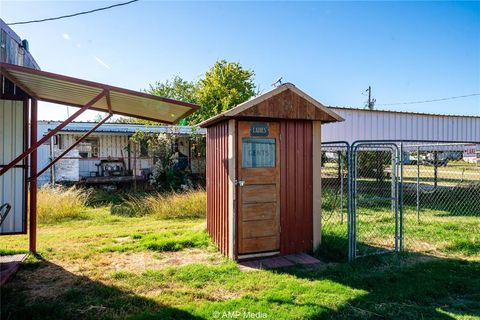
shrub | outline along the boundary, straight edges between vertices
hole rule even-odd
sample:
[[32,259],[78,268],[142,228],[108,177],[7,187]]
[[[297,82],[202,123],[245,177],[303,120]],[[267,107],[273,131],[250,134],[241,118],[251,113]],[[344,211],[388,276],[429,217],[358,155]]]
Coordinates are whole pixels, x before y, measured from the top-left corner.
[[150,182],[158,191],[175,191],[191,189],[192,183],[189,175],[186,170],[188,166],[187,156],[180,153],[177,143],[178,135],[175,133],[168,133],[150,134],[138,131],[132,136],[132,141],[138,144],[148,145],[148,149],[150,154],[156,161],[153,168],[152,174],[150,178]]
[[206,193],[202,190],[198,190],[179,193],[175,192],[164,194],[157,193],[143,197],[139,197],[131,196],[125,199],[124,203],[112,206],[111,213],[117,215],[133,217],[137,217],[147,215],[154,215],[160,219],[191,218],[196,218],[205,217],[206,211]]
[[61,220],[81,218],[83,215],[89,195],[89,192],[83,189],[72,187],[68,188],[60,186],[52,186],[49,185],[39,188],[37,196],[37,210],[38,218],[40,223],[53,223]]

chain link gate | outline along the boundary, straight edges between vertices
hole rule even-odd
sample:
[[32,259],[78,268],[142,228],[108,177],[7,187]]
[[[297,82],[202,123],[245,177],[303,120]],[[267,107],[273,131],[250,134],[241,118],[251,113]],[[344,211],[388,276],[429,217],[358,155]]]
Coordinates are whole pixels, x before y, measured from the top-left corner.
[[[382,141],[358,141],[350,145],[346,142],[322,143],[322,241],[319,251],[320,256],[328,260],[340,261],[347,260],[351,261],[359,257],[388,252],[409,251],[447,255],[480,257],[480,142]],[[469,154],[464,150],[475,150],[468,160],[463,154]]]
[[349,195],[350,205],[349,211],[350,225],[349,260],[365,256],[393,251],[398,252],[402,246],[401,225],[402,217],[401,194],[401,150],[395,143],[356,142],[351,146],[350,159],[350,191]]

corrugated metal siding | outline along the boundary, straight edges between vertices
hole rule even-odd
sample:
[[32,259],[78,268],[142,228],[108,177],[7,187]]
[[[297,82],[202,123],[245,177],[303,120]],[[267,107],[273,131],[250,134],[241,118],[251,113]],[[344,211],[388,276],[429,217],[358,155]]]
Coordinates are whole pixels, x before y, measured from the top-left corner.
[[313,237],[312,194],[313,190],[312,171],[312,155],[313,151],[312,138],[312,121],[283,121],[280,123],[281,145],[281,182],[280,191],[281,199],[280,203],[281,207],[281,254],[289,254],[299,252],[308,252],[313,250]]
[[[23,152],[25,128],[24,127],[24,112],[23,101],[0,100],[0,165],[6,165]],[[11,204],[12,208],[6,219],[0,228],[0,234],[9,233],[19,233],[24,232],[25,225],[25,168],[21,167],[14,167],[0,177],[0,205],[7,203]],[[24,160],[17,165],[25,164]]]
[[23,48],[22,47],[21,39],[11,28],[7,26],[5,22],[0,19],[0,62],[4,62],[18,65],[36,69],[40,69],[38,65],[30,53]]
[[128,136],[124,135],[123,136],[119,135],[100,135],[96,136],[91,134],[91,137],[99,137],[99,156],[103,158],[104,157],[109,157],[128,158],[128,152],[124,149],[128,146],[129,142]]
[[223,254],[228,255],[228,168],[228,121],[225,121],[208,128],[207,133],[207,148],[206,171],[207,177],[206,181],[207,197],[207,228],[208,232]]
[[372,110],[329,108],[345,119],[345,121],[336,123],[326,124],[322,126],[322,142],[335,141],[346,141],[351,143],[357,140],[425,140],[448,141],[480,141],[480,117],[431,115],[423,114],[388,112]]

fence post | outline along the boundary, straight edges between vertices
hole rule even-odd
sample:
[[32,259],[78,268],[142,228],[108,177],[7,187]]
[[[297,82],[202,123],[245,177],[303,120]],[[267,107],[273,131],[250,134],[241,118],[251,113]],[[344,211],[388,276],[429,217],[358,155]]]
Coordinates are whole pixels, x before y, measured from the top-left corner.
[[343,207],[343,192],[344,194],[343,185],[344,181],[343,180],[343,166],[341,154],[341,151],[338,152],[339,164],[339,168],[340,186],[340,209],[341,219],[341,223],[342,225],[344,220]]
[[417,223],[421,222],[420,221],[420,154],[419,152],[420,148],[421,147],[417,146],[417,167],[416,194],[416,205]]
[[400,244],[400,251],[403,251],[403,190],[403,173],[404,155],[403,143],[404,142],[400,143],[400,174],[399,191],[399,195],[398,199],[399,203],[399,215],[400,223],[399,228],[400,228],[399,232],[400,240],[399,238]]
[[354,225],[353,214],[352,185],[353,176],[352,172],[353,168],[352,167],[352,160],[351,158],[353,153],[352,151],[353,145],[347,145],[346,153],[347,163],[347,219],[348,241],[348,259],[351,263],[355,258],[354,247],[354,240],[353,229]]

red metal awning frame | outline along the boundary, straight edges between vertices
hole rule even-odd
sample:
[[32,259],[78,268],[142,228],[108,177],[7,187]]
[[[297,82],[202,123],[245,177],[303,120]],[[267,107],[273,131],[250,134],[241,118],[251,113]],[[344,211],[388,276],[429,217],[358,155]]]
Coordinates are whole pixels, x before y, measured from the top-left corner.
[[[1,75],[23,91],[29,97],[25,99],[24,108],[24,114],[28,116],[28,100],[30,100],[30,139],[26,139],[25,148],[26,150],[5,166],[0,169],[0,177],[16,165],[21,161],[29,157],[30,163],[29,188],[30,192],[29,205],[29,251],[35,253],[37,249],[37,178],[66,155],[74,148],[109,119],[111,118],[114,113],[121,114],[112,110],[112,105],[110,97],[110,91],[120,92],[141,98],[148,98],[189,107],[192,109],[188,111],[182,116],[187,116],[197,110],[198,106],[192,104],[161,97],[156,97],[142,93],[116,87],[109,86],[83,80],[22,67],[4,64],[0,64]],[[46,74],[57,79],[63,79],[74,82],[80,85],[85,84],[99,87],[103,90],[87,103],[83,105],[73,104],[68,104],[80,108],[73,114],[44,136],[39,141],[37,135],[38,109],[38,100],[56,103],[67,104],[61,101],[54,101],[46,99],[41,99],[33,92],[26,87],[6,70],[6,66],[11,69],[20,70],[33,74]],[[88,109],[99,110],[91,107],[102,98],[106,98],[108,109],[108,115],[102,120],[54,159],[49,164],[39,171],[37,171],[37,149],[66,126]],[[25,128],[25,138],[27,135],[27,128]],[[157,119],[149,119],[147,120],[160,121]],[[136,116],[130,114],[127,116]],[[102,109],[101,112],[107,111]]]

